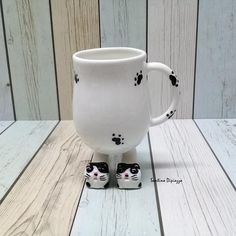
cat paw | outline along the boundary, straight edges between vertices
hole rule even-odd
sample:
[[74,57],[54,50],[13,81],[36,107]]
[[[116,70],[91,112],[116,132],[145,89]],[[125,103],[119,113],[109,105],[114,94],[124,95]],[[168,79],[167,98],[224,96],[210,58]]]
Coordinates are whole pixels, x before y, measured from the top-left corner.
[[143,78],[142,70],[140,70],[140,73],[136,73],[136,77],[134,79],[135,83],[134,84],[135,86],[140,85]]
[[112,141],[117,145],[124,144],[124,139],[121,134],[117,135],[114,133],[112,135]]
[[117,166],[116,176],[118,189],[119,188],[122,189],[137,189],[141,188],[141,172],[139,164],[137,163],[128,164],[124,163],[119,163]]
[[176,77],[176,76],[172,70],[172,72],[170,76],[169,74],[169,78],[171,82],[172,86],[178,87],[179,85],[179,81]]
[[102,188],[107,188],[109,183],[109,171],[108,164],[105,162],[92,162],[88,164],[87,164],[84,175],[85,175],[86,185],[89,188],[101,189]]
[[169,120],[175,113],[177,111],[175,110],[171,111],[169,112],[171,113],[167,113],[166,116]]

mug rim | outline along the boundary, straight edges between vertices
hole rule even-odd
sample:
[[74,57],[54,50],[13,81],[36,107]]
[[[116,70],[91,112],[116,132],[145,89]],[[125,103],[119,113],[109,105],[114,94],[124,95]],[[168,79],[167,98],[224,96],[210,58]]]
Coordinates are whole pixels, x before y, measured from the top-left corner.
[[[80,62],[93,63],[107,63],[126,62],[135,60],[140,59],[146,56],[146,52],[140,49],[129,47],[104,47],[100,48],[95,48],[78,51],[73,54],[73,60]],[[100,59],[95,59],[86,58],[89,54],[96,53],[98,54],[104,52],[108,52],[117,51],[123,51],[129,53],[133,53],[133,57],[132,55],[128,57],[120,58]]]

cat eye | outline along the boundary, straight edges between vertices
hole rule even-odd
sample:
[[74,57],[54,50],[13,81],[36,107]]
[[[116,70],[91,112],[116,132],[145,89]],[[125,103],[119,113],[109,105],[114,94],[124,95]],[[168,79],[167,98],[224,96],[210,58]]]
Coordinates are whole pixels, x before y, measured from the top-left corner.
[[138,169],[134,168],[131,168],[130,172],[133,174],[137,174],[138,173]]
[[86,171],[89,173],[93,171],[93,166],[90,165],[86,167]]

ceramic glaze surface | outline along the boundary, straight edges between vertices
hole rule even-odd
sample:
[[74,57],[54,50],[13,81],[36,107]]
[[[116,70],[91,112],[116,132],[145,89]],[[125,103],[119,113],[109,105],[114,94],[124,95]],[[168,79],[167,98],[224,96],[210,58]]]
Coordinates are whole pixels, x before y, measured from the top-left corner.
[[[173,106],[166,114],[156,120],[150,118],[150,105],[146,75],[152,68],[146,62],[146,55],[144,51],[130,48],[103,48],[101,49],[92,49],[78,52],[73,55],[73,59],[75,75],[73,101],[73,117],[77,131],[85,143],[97,152],[108,154],[123,153],[131,149],[139,144],[147,132],[150,125],[161,123],[169,118],[175,110]],[[168,72],[171,77],[172,70],[168,67]]]

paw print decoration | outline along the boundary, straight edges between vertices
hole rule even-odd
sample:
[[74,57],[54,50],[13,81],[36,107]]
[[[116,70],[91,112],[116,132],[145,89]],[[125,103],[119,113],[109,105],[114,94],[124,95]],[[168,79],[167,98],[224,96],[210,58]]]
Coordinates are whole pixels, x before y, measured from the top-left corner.
[[180,80],[177,80],[176,76],[172,70],[171,76],[170,74],[169,77],[170,81],[171,79],[172,86],[178,87],[179,81]]
[[169,119],[175,114],[176,110],[172,110],[174,111],[170,111],[170,112],[166,114],[167,118]]
[[121,134],[117,135],[114,133],[112,135],[112,141],[117,145],[124,144],[124,139]]
[[135,84],[134,82],[134,86],[140,85],[143,78],[142,70],[141,69],[139,73],[136,73],[136,77],[134,78]]
[[74,75],[74,79],[76,83],[76,85],[79,81],[79,79],[78,74],[76,74]]

